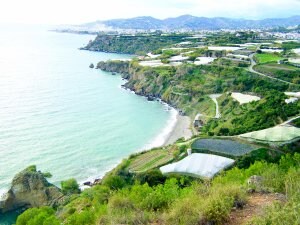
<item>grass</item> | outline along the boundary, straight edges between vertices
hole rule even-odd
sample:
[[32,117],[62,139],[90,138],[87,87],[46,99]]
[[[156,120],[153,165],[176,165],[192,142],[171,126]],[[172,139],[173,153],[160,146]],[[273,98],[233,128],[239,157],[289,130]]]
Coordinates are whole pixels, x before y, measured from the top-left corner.
[[169,162],[173,159],[173,152],[172,150],[158,149],[160,150],[156,150],[145,152],[133,158],[129,166],[129,170],[133,172],[144,172],[151,169],[156,168]]
[[256,54],[255,56],[259,64],[262,64],[270,62],[277,62],[279,60],[283,59],[283,58],[275,54],[267,53],[264,53],[260,54]]

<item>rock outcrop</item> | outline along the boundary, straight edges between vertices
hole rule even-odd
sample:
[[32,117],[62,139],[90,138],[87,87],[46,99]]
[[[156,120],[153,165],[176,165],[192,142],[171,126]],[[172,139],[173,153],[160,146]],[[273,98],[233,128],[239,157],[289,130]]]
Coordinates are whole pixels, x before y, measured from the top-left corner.
[[128,61],[116,60],[112,60],[114,61],[108,61],[104,62],[102,61],[98,63],[96,68],[107,72],[118,73],[122,74],[122,77],[126,79],[128,78],[129,74],[129,70],[130,62]]
[[5,212],[13,210],[24,207],[27,208],[31,207],[50,206],[55,206],[59,204],[64,200],[64,196],[60,189],[47,181],[43,173],[37,171],[35,166],[31,166],[16,175],[12,181],[12,185],[8,192],[0,200],[0,212],[4,213]]

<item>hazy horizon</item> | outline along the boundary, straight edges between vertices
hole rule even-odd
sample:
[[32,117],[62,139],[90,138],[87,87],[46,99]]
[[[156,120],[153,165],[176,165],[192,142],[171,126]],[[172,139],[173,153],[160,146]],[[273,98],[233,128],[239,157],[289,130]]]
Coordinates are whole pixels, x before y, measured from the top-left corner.
[[57,0],[48,1],[29,0],[25,2],[20,2],[15,0],[3,2],[0,12],[0,23],[35,24],[60,25],[67,24],[81,24],[95,21],[112,19],[129,18],[144,16],[149,16],[160,19],[172,17],[176,17],[187,14],[199,17],[223,17],[241,19],[254,19],[277,18],[283,18],[300,15],[300,0],[288,0],[284,1],[278,0],[267,0],[263,1],[255,0],[246,0],[242,1],[234,0],[214,0],[210,1],[188,0],[167,0],[163,1],[157,0],[150,1],[140,0],[131,0],[125,1],[117,0],[113,0],[106,2],[100,2],[96,0],[76,1],[65,0],[61,1]]

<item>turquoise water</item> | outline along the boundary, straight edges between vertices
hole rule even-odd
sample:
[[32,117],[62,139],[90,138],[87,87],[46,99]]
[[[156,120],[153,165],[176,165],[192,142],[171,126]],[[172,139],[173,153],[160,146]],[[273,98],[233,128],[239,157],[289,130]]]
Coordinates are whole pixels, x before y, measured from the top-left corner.
[[59,184],[61,180],[73,177],[81,182],[101,176],[116,165],[123,158],[136,151],[156,145],[162,144],[164,138],[172,125],[173,111],[169,111],[167,107],[157,102],[149,102],[144,98],[133,94],[119,87],[124,83],[119,75],[114,76],[108,73],[89,68],[89,64],[108,59],[128,58],[131,56],[81,51],[77,49],[87,43],[93,36],[49,32],[45,29],[38,28],[22,28],[17,30],[5,27],[1,29],[0,35],[0,189],[2,194],[8,188],[13,177],[16,173],[29,165],[36,164],[39,170],[49,171],[54,175],[49,181]]

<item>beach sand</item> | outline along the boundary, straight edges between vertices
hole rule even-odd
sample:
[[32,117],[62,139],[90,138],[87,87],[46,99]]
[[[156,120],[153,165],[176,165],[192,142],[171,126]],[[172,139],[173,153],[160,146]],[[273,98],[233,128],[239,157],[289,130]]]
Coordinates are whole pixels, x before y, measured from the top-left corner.
[[186,139],[188,139],[192,137],[193,135],[191,128],[190,130],[191,123],[191,119],[187,116],[185,116],[177,115],[177,120],[176,124],[168,137],[165,142],[164,145],[169,145],[175,143],[178,139],[183,137]]

